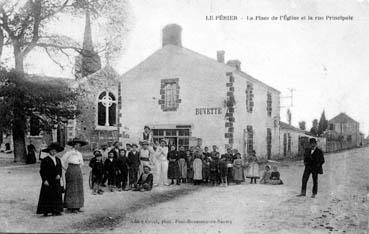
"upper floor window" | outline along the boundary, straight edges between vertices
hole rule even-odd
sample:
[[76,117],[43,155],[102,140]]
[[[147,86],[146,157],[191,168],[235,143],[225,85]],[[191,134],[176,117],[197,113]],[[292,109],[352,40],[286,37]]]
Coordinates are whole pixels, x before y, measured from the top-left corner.
[[117,102],[116,98],[113,93],[105,91],[99,95],[98,100],[98,109],[97,113],[98,117],[98,125],[101,126],[114,126],[116,125],[117,117]]
[[253,88],[253,84],[249,82],[247,82],[246,95],[246,108],[247,112],[251,113],[253,112],[254,102],[253,97],[254,99]]
[[270,92],[268,92],[267,95],[267,115],[270,116],[272,115],[272,96]]
[[178,78],[176,79],[165,79],[161,80],[161,90],[160,88],[161,99],[159,100],[159,104],[160,104],[163,111],[176,111],[181,101],[179,98],[179,86],[178,84],[179,80]]
[[254,149],[254,134],[253,127],[249,125],[248,125],[246,129],[247,133],[247,154],[250,155],[251,155]]

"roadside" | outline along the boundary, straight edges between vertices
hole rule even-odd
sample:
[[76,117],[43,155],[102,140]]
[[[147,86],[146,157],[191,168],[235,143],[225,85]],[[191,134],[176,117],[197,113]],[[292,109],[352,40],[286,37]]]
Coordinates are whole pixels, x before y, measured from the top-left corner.
[[[317,199],[294,197],[299,193],[303,168],[302,161],[280,163],[280,171],[285,185],[273,186],[246,183],[227,187],[215,187],[184,185],[156,188],[151,192],[146,193],[134,192],[107,192],[100,196],[91,195],[87,181],[89,170],[87,166],[83,167],[85,195],[85,213],[71,214],[67,213],[62,216],[42,218],[35,214],[40,186],[39,165],[29,165],[24,167],[0,168],[0,232],[94,232],[139,233],[264,233],[368,233],[369,202],[365,198],[367,192],[366,187],[369,182],[369,147],[327,155],[324,167],[325,174],[319,177],[319,193]],[[308,192],[311,192],[311,179],[308,185]]]

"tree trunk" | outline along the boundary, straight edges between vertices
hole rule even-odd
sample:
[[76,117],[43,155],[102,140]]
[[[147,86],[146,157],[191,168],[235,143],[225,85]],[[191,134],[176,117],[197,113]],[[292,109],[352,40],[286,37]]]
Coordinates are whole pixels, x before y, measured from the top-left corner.
[[[13,111],[14,119],[12,129],[13,140],[14,152],[14,162],[26,162],[26,146],[25,142],[26,128],[26,118],[24,114],[22,100],[16,100]],[[15,68],[19,75],[24,75],[24,69],[23,62],[24,60],[19,46],[14,45]]]

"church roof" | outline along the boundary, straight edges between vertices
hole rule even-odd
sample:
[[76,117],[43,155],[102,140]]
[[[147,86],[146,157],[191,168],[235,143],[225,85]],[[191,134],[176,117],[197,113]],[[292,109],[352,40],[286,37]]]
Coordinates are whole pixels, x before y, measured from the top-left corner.
[[294,131],[301,132],[305,133],[305,131],[291,125],[287,123],[280,121],[280,125],[279,123],[281,129],[291,130]]
[[345,113],[341,113],[339,114],[327,122],[332,123],[342,123],[353,122],[358,123],[357,121],[353,119]]
[[[255,78],[243,71],[239,71],[235,68],[231,66],[224,63],[218,62],[217,60],[189,49],[184,47],[171,44],[167,44],[158,50],[153,53],[148,57],[138,64],[123,74],[123,78],[127,74],[133,71],[140,70],[148,63],[153,60],[154,61],[160,60],[160,57],[165,56],[169,54],[171,58],[177,55],[179,56],[184,55],[188,57],[194,58],[202,61],[202,63],[207,63],[213,66],[219,66],[224,67],[244,78],[248,79],[265,87],[276,92],[280,93],[280,91],[274,88]],[[161,66],[165,66],[164,61],[161,65]],[[188,60],[183,62],[194,62]]]

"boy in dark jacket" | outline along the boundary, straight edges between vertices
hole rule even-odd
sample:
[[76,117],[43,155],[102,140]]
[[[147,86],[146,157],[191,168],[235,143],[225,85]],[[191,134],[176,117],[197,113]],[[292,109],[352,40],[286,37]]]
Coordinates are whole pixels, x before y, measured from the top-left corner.
[[108,158],[105,160],[104,164],[105,174],[108,180],[108,187],[111,192],[115,191],[114,190],[114,187],[116,183],[116,176],[117,170],[116,159],[114,159],[114,153],[110,151],[108,154]]
[[145,166],[143,167],[144,171],[141,175],[138,181],[136,190],[134,191],[142,191],[140,192],[149,191],[152,189],[153,183],[153,176],[150,171],[151,171],[151,168],[149,166]]
[[137,150],[137,146],[136,144],[132,144],[132,151],[128,153],[128,158],[129,176],[129,182],[130,188],[128,189],[132,189],[137,187],[138,173],[139,172],[140,160],[139,152]]
[[89,165],[92,169],[92,179],[93,195],[100,194],[104,193],[102,192],[104,191],[100,189],[100,185],[102,182],[104,174],[104,165],[102,159],[102,154],[99,150],[95,150],[97,151],[94,151],[94,156],[90,161]]
[[128,190],[126,189],[128,177],[128,159],[126,156],[126,152],[124,149],[120,149],[119,154],[117,161],[117,171],[118,169],[117,178],[117,183],[118,191],[124,190],[124,191]]

